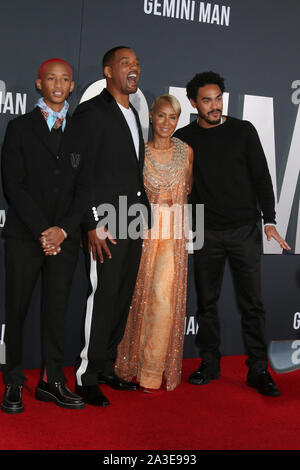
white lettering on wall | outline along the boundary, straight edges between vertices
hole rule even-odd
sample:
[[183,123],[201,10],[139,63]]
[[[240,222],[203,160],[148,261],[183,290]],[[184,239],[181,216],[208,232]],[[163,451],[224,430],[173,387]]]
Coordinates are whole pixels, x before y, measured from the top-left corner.
[[27,94],[16,92],[18,93],[6,92],[6,87],[5,82],[0,80],[0,113],[5,114],[17,115],[20,114],[25,114],[26,110]]
[[185,328],[184,326],[185,335],[190,335],[190,334],[194,335],[197,333],[198,329],[198,324],[195,316],[185,317]]
[[6,217],[6,213],[5,210],[0,210],[0,228],[3,228],[5,224]]
[[[222,26],[229,26],[230,22],[230,15],[231,7],[217,4],[213,4],[206,2],[197,2],[194,0],[144,0],[144,13],[150,15],[190,21],[196,20],[200,23],[205,23]],[[194,13],[198,11],[197,15]]]
[[296,312],[294,315],[293,328],[296,330],[300,328],[300,312]]
[[[266,155],[274,189],[275,199],[275,205],[277,225],[277,230],[284,239],[287,233],[291,212],[299,176],[300,166],[299,150],[300,148],[300,106],[298,109],[296,120],[283,180],[281,188],[280,195],[278,195],[277,184],[276,155],[275,146],[274,113],[273,98],[249,95],[245,95],[244,101],[243,118],[252,122],[256,128]],[[264,253],[271,253],[275,254],[282,253],[280,245],[274,240],[268,242],[264,236]],[[296,235],[297,242],[295,249],[299,249],[300,218],[298,216],[298,223]],[[295,251],[295,253],[300,253],[300,251]]]

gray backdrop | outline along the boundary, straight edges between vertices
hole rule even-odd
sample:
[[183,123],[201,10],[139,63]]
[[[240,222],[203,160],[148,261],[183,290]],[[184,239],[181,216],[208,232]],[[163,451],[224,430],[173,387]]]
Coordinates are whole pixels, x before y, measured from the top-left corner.
[[[73,67],[76,86],[70,101],[72,112],[90,85],[102,78],[101,58],[108,49],[120,44],[132,47],[140,58],[142,73],[139,87],[149,107],[157,95],[174,91],[178,96],[184,109],[182,117],[187,121],[192,120],[183,88],[196,72],[213,70],[225,77],[228,96],[228,115],[250,119],[258,128],[270,165],[274,167],[273,181],[278,205],[278,218],[288,220],[280,228],[292,247],[292,253],[282,254],[265,244],[262,260],[263,282],[263,297],[268,315],[267,326],[267,340],[297,338],[300,325],[300,307],[299,298],[300,278],[299,255],[300,251],[299,210],[299,151],[300,120],[298,114],[300,99],[300,76],[298,52],[300,33],[298,22],[300,7],[298,0],[263,0],[228,0],[218,3],[189,0],[53,0],[49,5],[33,0],[12,0],[1,4],[0,55],[0,142],[1,146],[8,121],[20,114],[31,110],[39,97],[34,84],[40,64],[48,58],[59,57],[68,61]],[[222,326],[222,354],[244,354],[240,328],[240,321],[230,274],[227,267],[220,302],[220,314]],[[78,351],[81,322],[84,309],[87,283],[81,254],[71,295],[66,339],[66,365],[71,365]],[[38,367],[40,360],[39,329],[39,285],[37,285],[26,322],[24,347],[25,367]],[[196,299],[193,280],[193,258],[190,254],[185,347],[184,357],[197,357],[197,350],[194,344]],[[5,323],[3,292],[4,277],[3,262],[3,241],[0,243],[0,324]],[[5,219],[6,203],[0,186],[0,232]],[[251,103],[246,105],[245,94],[251,98]],[[139,112],[145,117],[145,108]]]

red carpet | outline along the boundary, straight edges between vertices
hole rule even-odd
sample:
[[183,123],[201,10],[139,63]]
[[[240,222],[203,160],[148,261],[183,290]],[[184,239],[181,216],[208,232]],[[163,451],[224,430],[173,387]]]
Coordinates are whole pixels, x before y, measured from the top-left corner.
[[[149,396],[140,392],[119,392],[102,385],[102,389],[111,401],[111,406],[99,409],[89,406],[83,410],[73,411],[62,409],[51,403],[37,402],[34,397],[34,389],[39,377],[39,371],[35,370],[27,371],[28,385],[32,390],[32,394],[25,388],[23,394],[25,412],[19,415],[0,414],[1,431],[0,436],[0,450],[140,450],[300,450],[300,371],[287,374],[273,375],[282,393],[281,397],[275,398],[264,397],[245,385],[247,369],[244,364],[245,358],[240,356],[223,357],[221,365],[221,379],[204,386],[193,386],[187,383],[188,376],[198,365],[199,361],[194,359],[184,360],[182,384],[173,392],[166,392],[156,396]],[[67,368],[68,386],[73,389],[74,385],[73,368]],[[1,383],[1,399],[4,388]]]

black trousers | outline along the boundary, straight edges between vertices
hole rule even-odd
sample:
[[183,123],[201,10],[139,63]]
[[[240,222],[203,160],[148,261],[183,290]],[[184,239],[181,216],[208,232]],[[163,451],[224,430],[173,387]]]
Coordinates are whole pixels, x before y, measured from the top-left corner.
[[55,256],[45,256],[40,245],[39,241],[12,239],[5,239],[5,286],[6,330],[5,334],[6,352],[6,363],[3,369],[5,383],[20,385],[24,384],[25,379],[22,361],[23,341],[23,328],[33,291],[40,274],[41,274],[41,344],[42,358],[41,379],[46,374],[48,382],[66,382],[63,372],[65,320],[68,307],[69,295],[78,257],[79,242],[66,239],[61,246],[61,253]]
[[110,376],[114,371],[113,365],[117,355],[117,348],[122,338],[124,333],[139,266],[142,246],[142,239],[117,239],[117,245],[113,245],[108,242],[112,256],[109,260],[104,253],[104,263],[100,263],[98,259],[94,261],[87,247],[87,236],[83,241],[87,269],[89,281],[89,289],[83,329],[82,349],[76,365],[76,377],[78,385],[94,385],[98,383],[97,379],[99,372]]
[[241,312],[242,330],[245,347],[248,357],[247,364],[251,367],[265,367],[267,363],[267,348],[264,335],[265,325],[265,313],[261,297],[261,277],[260,270],[261,248],[261,233],[256,225],[250,224],[235,229],[225,230],[205,230],[204,243],[203,248],[195,253],[195,275],[198,304],[197,318],[199,327],[196,339],[196,343],[200,350],[201,357],[208,359],[219,355],[220,339],[220,328],[217,305],[220,294],[224,271],[225,262],[228,258],[234,283],[238,305]]

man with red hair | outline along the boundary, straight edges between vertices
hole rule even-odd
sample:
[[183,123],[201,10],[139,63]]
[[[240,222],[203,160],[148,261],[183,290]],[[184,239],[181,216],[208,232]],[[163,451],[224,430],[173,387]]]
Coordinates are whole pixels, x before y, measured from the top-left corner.
[[66,380],[63,373],[64,345],[64,328],[71,285],[77,261],[79,242],[79,225],[89,200],[89,178],[87,166],[73,147],[72,128],[68,114],[67,98],[74,88],[71,65],[60,59],[54,58],[42,63],[35,85],[42,95],[33,111],[10,121],[5,138],[2,155],[2,170],[4,190],[8,201],[8,212],[3,234],[5,241],[5,258],[6,280],[5,292],[6,322],[6,363],[3,370],[6,387],[1,407],[3,412],[14,414],[23,412],[22,390],[25,379],[22,361],[22,341],[24,321],[36,281],[41,273],[41,334],[42,364],[40,381],[36,389],[36,399],[43,401],[52,401],[59,406],[71,409],[80,409],[84,407],[82,399],[69,391],[65,384]]
[[58,58],[51,58],[53,59],[49,59],[41,64],[38,75],[38,79],[42,79],[42,76],[47,65],[53,63],[60,63],[66,65],[69,70],[70,76],[70,80],[73,81],[73,72],[71,67],[67,62],[62,59]]

